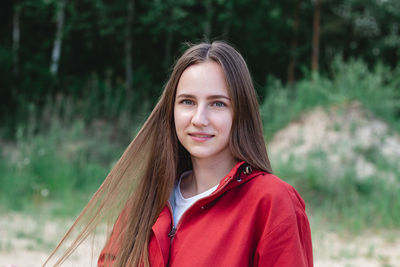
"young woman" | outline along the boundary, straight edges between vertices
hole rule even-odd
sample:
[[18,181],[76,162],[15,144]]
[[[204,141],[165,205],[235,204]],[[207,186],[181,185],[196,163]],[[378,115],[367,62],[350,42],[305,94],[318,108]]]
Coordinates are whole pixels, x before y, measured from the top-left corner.
[[76,222],[87,221],[82,223],[85,227],[65,256],[69,254],[105,216],[119,215],[98,260],[98,266],[150,266],[154,267],[171,266],[280,266],[313,266],[310,228],[303,201],[295,189],[272,174],[264,140],[256,95],[248,69],[242,57],[234,48],[222,42],[196,44],[189,48],[177,61],[170,78],[159,101],[144,125]]

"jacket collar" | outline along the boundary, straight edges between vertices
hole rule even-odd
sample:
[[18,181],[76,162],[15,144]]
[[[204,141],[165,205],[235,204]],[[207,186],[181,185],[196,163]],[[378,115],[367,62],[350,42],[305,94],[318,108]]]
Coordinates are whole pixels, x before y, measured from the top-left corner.
[[253,168],[249,164],[244,161],[239,161],[231,170],[220,182],[218,187],[214,192],[212,195],[216,194],[217,195],[218,195],[232,188],[244,183],[249,180],[261,174],[262,172],[258,170],[253,170]]
[[[257,176],[263,173],[262,171],[252,169],[251,165],[243,161],[239,161],[231,170],[220,182],[217,188],[213,193],[206,197],[199,200],[201,205],[206,205],[226,192],[235,187],[240,185]],[[168,203],[174,203],[175,199],[174,198],[174,193],[172,193],[169,199]]]

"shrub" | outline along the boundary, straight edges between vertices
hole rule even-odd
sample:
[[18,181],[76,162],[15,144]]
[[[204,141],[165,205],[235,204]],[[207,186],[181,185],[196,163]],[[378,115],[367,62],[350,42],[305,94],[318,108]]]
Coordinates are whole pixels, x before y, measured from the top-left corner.
[[265,132],[268,138],[291,121],[297,118],[305,110],[318,106],[326,107],[336,104],[340,104],[354,100],[360,101],[364,107],[368,109],[392,125],[395,129],[400,130],[400,121],[398,117],[400,113],[400,67],[393,70],[381,64],[376,65],[373,70],[369,70],[364,62],[360,60],[351,60],[348,62],[344,62],[341,57],[337,57],[334,61],[332,68],[331,80],[325,77],[316,77],[313,79],[305,79],[298,81],[294,87],[281,85],[282,83],[272,78],[269,79],[267,84],[268,94],[261,106],[261,112]]

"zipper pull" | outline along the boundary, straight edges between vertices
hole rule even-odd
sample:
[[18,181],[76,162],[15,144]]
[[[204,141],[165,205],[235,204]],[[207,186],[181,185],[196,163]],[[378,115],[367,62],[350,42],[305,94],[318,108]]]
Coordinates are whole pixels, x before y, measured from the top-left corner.
[[176,232],[176,228],[173,226],[170,232],[169,231],[168,237],[173,238]]

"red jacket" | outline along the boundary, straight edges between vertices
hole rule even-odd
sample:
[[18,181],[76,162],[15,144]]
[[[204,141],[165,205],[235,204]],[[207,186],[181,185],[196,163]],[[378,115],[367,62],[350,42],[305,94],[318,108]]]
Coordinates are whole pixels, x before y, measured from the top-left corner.
[[[254,171],[249,174],[244,174],[243,169],[246,163],[242,162],[236,165],[227,176],[222,179],[217,189],[209,196],[199,200],[188,209],[182,216],[176,230],[172,226],[172,218],[171,209],[169,204],[163,209],[152,229],[149,244],[149,259],[152,267],[160,267],[171,266],[184,267],[235,266],[239,267],[254,266],[300,267],[313,266],[311,236],[309,224],[305,211],[305,203],[293,187],[271,174],[259,171]],[[104,266],[103,262],[106,255],[114,256],[117,250],[111,249],[112,235],[99,257],[98,266]],[[118,220],[113,231],[118,229]]]

